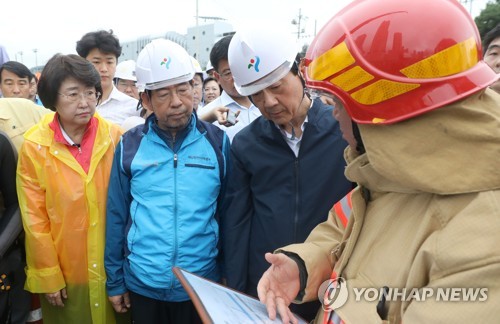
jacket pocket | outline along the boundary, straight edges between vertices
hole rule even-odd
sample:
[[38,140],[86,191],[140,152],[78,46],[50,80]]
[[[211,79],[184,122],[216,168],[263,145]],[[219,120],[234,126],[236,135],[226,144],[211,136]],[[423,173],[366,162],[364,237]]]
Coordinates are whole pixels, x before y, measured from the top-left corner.
[[215,169],[215,166],[211,165],[196,164],[188,163],[184,165],[186,166],[185,167],[197,168],[206,169],[211,169],[211,170]]
[[132,253],[134,248],[134,246],[136,239],[136,230],[135,219],[137,212],[138,205],[136,201],[132,201],[130,209],[130,217],[129,224],[126,225],[127,241],[128,253]]
[[212,232],[213,237],[213,241],[212,248],[215,249],[213,250],[218,249],[219,235],[219,227],[218,223],[216,219],[212,217],[209,224],[210,224],[210,228]]

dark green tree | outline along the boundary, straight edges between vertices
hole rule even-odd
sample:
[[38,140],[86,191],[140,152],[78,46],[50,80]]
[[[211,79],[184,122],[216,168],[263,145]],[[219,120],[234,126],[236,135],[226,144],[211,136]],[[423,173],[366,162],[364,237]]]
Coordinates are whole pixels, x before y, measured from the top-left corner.
[[500,0],[496,0],[492,1],[489,1],[486,6],[476,18],[474,19],[482,38],[485,34],[493,28],[500,23]]

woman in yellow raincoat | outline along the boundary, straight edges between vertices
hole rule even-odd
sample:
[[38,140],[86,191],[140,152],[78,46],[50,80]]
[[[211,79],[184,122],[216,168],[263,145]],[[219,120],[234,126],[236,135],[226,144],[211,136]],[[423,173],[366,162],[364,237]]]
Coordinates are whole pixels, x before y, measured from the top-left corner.
[[43,319],[45,323],[116,323],[118,317],[108,300],[105,288],[106,277],[103,262],[105,226],[105,207],[109,177],[115,146],[122,132],[119,127],[108,122],[94,113],[102,90],[99,75],[91,63],[76,55],[65,55],[57,54],[46,64],[39,82],[39,94],[44,106],[57,112],[47,115],[27,132],[20,152],[17,173],[17,187],[26,237],[27,273],[26,290],[41,294]]

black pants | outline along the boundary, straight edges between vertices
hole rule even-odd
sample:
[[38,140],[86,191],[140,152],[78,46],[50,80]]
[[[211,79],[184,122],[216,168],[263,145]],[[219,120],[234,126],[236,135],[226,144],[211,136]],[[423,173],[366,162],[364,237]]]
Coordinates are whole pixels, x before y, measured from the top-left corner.
[[21,244],[14,246],[7,251],[0,263],[0,275],[5,274],[8,276],[3,281],[3,283],[11,286],[9,291],[4,290],[0,291],[0,324],[24,324],[29,314],[31,303],[31,297],[30,293],[24,290],[24,286],[26,279],[26,275],[24,269],[25,265],[24,248]]
[[177,302],[169,302],[153,299],[131,292],[130,291],[132,323],[137,324],[185,324],[201,324],[202,322],[192,302],[191,301]]

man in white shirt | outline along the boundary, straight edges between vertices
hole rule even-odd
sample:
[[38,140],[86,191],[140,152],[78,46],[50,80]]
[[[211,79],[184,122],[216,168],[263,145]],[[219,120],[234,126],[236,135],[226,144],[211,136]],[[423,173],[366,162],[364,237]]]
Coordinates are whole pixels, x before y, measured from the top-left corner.
[[223,89],[222,94],[212,102],[200,109],[198,114],[202,115],[218,107],[224,106],[234,113],[240,111],[237,119],[238,121],[235,125],[228,127],[221,125],[216,121],[214,124],[225,131],[231,141],[238,132],[258,117],[261,116],[259,109],[255,107],[247,96],[243,96],[239,94],[235,87],[228,61],[228,48],[233,36],[226,36],[214,44],[210,54],[210,61],[215,71],[214,76],[218,81]]
[[103,100],[97,107],[97,111],[101,116],[110,121],[119,125],[121,125],[128,117],[140,115],[140,110],[137,110],[138,100],[135,99],[121,92],[112,84],[112,90],[108,98]]
[[114,123],[121,125],[129,116],[139,116],[140,112],[137,108],[138,100],[127,95],[121,92],[114,86],[113,81],[116,69],[118,57],[121,55],[121,48],[118,38],[110,31],[100,30],[95,32],[90,32],[84,35],[77,43],[76,51],[80,56],[85,58],[92,63],[101,76],[101,83],[103,90],[101,101],[97,108],[97,112],[106,119]]

